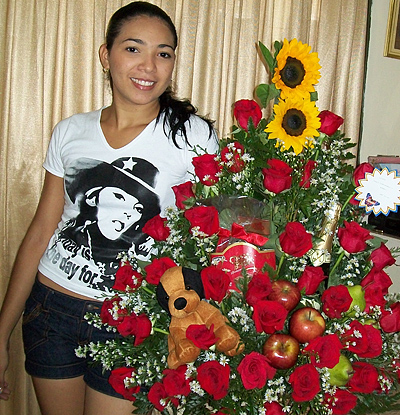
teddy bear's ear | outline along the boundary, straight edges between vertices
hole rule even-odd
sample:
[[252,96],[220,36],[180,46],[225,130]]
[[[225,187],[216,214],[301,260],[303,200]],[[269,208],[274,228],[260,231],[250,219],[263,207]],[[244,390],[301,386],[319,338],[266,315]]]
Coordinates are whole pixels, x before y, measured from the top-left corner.
[[156,296],[159,303],[162,308],[166,311],[167,311],[168,315],[170,315],[168,303],[169,297],[163,286],[161,282],[159,282],[156,288]]
[[187,268],[182,268],[182,272],[186,289],[191,289],[195,291],[199,295],[200,299],[204,299],[205,297],[204,288],[202,282],[200,273],[191,269]]

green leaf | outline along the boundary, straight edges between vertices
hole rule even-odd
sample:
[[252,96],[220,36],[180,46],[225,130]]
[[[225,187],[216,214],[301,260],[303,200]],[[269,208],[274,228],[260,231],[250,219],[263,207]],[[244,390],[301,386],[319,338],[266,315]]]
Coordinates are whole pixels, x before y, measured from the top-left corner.
[[274,44],[274,49],[275,51],[274,56],[276,59],[276,57],[282,48],[283,44],[283,42],[279,41],[275,41]]
[[270,100],[274,99],[278,96],[279,96],[280,92],[281,91],[277,90],[274,84],[268,85],[270,84],[260,84],[256,89],[256,94],[260,101],[263,107],[265,108]]
[[271,73],[272,73],[275,66],[275,60],[268,48],[261,42],[259,42],[259,47],[266,62],[268,66]]

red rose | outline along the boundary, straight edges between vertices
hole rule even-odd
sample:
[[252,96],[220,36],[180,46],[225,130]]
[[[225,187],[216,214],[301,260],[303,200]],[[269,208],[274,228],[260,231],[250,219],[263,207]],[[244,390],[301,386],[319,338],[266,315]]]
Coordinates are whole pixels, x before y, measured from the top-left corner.
[[285,414],[281,405],[277,402],[266,402],[264,405],[265,410],[266,408],[266,415],[285,415]]
[[216,154],[205,154],[200,156],[192,158],[192,163],[194,166],[196,176],[197,176],[202,184],[209,186],[211,186],[215,184],[219,181],[218,174],[221,170],[221,168],[216,160]]
[[358,320],[353,320],[350,324],[350,328],[344,332],[341,336],[342,342],[346,349],[353,353],[358,354],[365,352],[368,348],[368,339],[367,332],[364,325],[357,321]]
[[163,372],[164,376],[163,380],[163,384],[166,392],[170,397],[180,395],[187,396],[190,394],[190,390],[189,379],[186,379],[186,375],[187,365],[180,365],[176,370],[170,369],[165,369]]
[[142,275],[138,272],[134,270],[130,264],[126,264],[119,267],[116,273],[115,278],[115,282],[112,289],[119,291],[128,291],[135,290],[140,287],[143,279]]
[[390,305],[390,310],[384,310],[380,319],[380,325],[383,331],[387,333],[392,333],[400,331],[400,303],[397,302]]
[[184,212],[184,216],[190,223],[190,228],[198,227],[200,231],[209,236],[216,234],[219,230],[219,225],[218,210],[213,206],[198,206],[189,209]]
[[242,171],[245,166],[245,163],[243,159],[244,150],[244,146],[236,141],[229,144],[221,150],[221,160],[229,172],[236,173]]
[[256,272],[253,276],[248,285],[248,289],[245,296],[246,302],[251,306],[255,306],[259,301],[263,300],[267,300],[268,295],[272,292],[272,286],[271,281],[268,275],[268,273]]
[[366,246],[367,246],[366,241],[374,238],[370,234],[368,230],[365,229],[356,222],[350,222],[344,221],[344,228],[342,227],[338,229],[338,236],[340,245],[349,253],[357,253],[365,250]]
[[122,321],[117,327],[118,332],[124,337],[129,336],[135,336],[134,347],[140,344],[150,335],[152,327],[151,322],[145,313],[138,316],[133,313],[129,316],[126,316]]
[[325,290],[322,295],[321,299],[323,304],[323,310],[328,317],[332,319],[335,318],[342,318],[342,313],[348,311],[349,308],[352,302],[352,299],[346,286],[342,285],[338,285],[336,286],[332,286]]
[[365,352],[362,353],[358,353],[358,356],[365,359],[370,358],[374,358],[380,356],[382,351],[383,343],[382,337],[380,331],[371,325],[364,325],[365,331],[367,338],[367,344],[368,346]]
[[159,215],[158,215],[147,221],[143,228],[143,232],[147,234],[155,240],[158,241],[165,241],[170,234],[170,230],[167,224],[167,219],[163,218]]
[[381,270],[386,267],[392,265],[396,262],[390,251],[384,243],[381,243],[380,247],[374,250],[371,254],[370,258],[372,262],[375,269],[380,270]]
[[276,369],[270,366],[266,357],[259,353],[253,351],[249,354],[245,356],[239,364],[237,369],[241,377],[243,385],[247,390],[258,388],[260,389],[264,387],[268,379],[273,379],[276,373]]
[[365,288],[373,286],[377,286],[381,289],[383,294],[388,294],[388,288],[392,285],[392,281],[388,274],[382,270],[378,270],[377,268],[373,267],[369,273],[361,280],[361,286]]
[[372,364],[359,361],[352,363],[352,365],[354,372],[348,383],[348,391],[355,393],[364,393],[368,394],[373,392],[379,388],[378,375],[379,377],[378,371]]
[[199,366],[197,372],[198,374],[197,379],[199,382],[201,387],[216,400],[224,398],[228,394],[229,384],[230,368],[228,365],[222,366],[219,362],[215,361],[207,361]]
[[299,182],[300,187],[307,188],[311,187],[310,186],[310,181],[312,174],[313,171],[317,165],[317,162],[313,160],[308,160],[305,166],[303,174],[300,183]]
[[261,169],[264,177],[263,184],[265,188],[269,191],[277,194],[291,187],[292,179],[291,174],[293,170],[288,164],[281,160],[277,159],[271,159],[267,160],[268,167]]
[[201,279],[203,284],[205,296],[206,299],[211,299],[219,303],[221,302],[226,295],[228,288],[230,284],[230,278],[228,274],[224,271],[213,266],[209,266],[201,270]]
[[328,368],[333,368],[339,361],[340,355],[340,351],[343,347],[336,333],[324,336],[315,338],[304,348],[304,351],[309,352],[311,363],[315,366],[319,368],[327,367]]
[[168,257],[162,257],[160,258],[155,258],[151,264],[147,265],[144,269],[146,273],[146,281],[150,284],[158,285],[161,277],[167,269],[174,267],[177,264],[173,260]]
[[293,389],[292,396],[295,402],[311,401],[316,395],[320,390],[320,385],[319,374],[315,367],[311,364],[305,364],[305,365],[297,367],[295,369],[288,379],[291,384]]
[[[167,401],[168,395],[163,384],[159,382],[155,382],[151,387],[148,393],[147,397],[149,401],[153,404],[155,408],[161,412],[163,411],[166,406],[168,402]],[[161,403],[161,401],[162,400],[165,402]]]
[[354,409],[357,404],[357,396],[351,393],[346,390],[341,390],[343,389],[336,388],[334,395],[329,394],[325,393],[324,401],[332,412],[333,415],[345,415],[349,413],[353,409]]
[[312,235],[306,231],[305,227],[301,223],[297,222],[290,222],[286,225],[285,230],[279,237],[279,241],[282,249],[286,254],[297,257],[301,257],[306,253],[312,248]]
[[111,299],[106,299],[102,304],[100,315],[103,324],[107,324],[111,326],[116,326],[121,323],[123,319],[127,314],[127,310],[120,307],[121,298],[118,296],[116,296]]
[[262,117],[262,113],[260,108],[258,104],[253,100],[249,100],[243,99],[238,101],[234,105],[234,116],[240,125],[244,130],[248,131],[248,127],[249,119],[251,118],[254,125],[256,128]]
[[202,324],[203,325],[191,324],[186,330],[186,338],[192,341],[195,346],[201,349],[206,350],[216,343],[217,339],[214,333],[214,325],[212,324],[209,330],[206,325]]
[[186,182],[176,186],[173,186],[172,189],[175,195],[176,203],[176,205],[178,208],[183,210],[188,208],[188,206],[184,203],[188,199],[196,197],[193,191],[193,184],[190,180]]
[[306,266],[302,274],[298,279],[297,286],[300,291],[305,290],[305,295],[310,295],[314,294],[317,290],[320,284],[323,280],[327,278],[327,277],[324,273],[323,269],[320,267]]
[[368,285],[367,285],[363,288],[364,292],[364,297],[366,302],[366,306],[364,312],[369,313],[373,307],[378,306],[380,306],[383,310],[387,302],[381,288],[375,284],[370,284]]
[[321,123],[320,132],[324,133],[329,136],[334,134],[343,123],[344,119],[330,111],[326,110],[320,112],[319,117],[321,121]]
[[374,167],[370,164],[365,162],[363,163],[362,163],[356,167],[353,173],[353,180],[356,187],[360,186],[359,185],[359,180],[365,179],[366,173],[371,173],[374,171]]
[[112,370],[108,380],[109,384],[113,387],[116,392],[120,394],[126,399],[131,401],[135,401],[137,397],[132,396],[140,391],[140,386],[126,387],[124,380],[133,376],[134,370],[133,368],[121,367],[116,369]]
[[283,305],[276,301],[271,301],[263,300],[257,302],[253,307],[254,309],[252,317],[255,323],[256,331],[259,333],[264,331],[265,333],[270,334],[283,329],[284,325],[288,312]]

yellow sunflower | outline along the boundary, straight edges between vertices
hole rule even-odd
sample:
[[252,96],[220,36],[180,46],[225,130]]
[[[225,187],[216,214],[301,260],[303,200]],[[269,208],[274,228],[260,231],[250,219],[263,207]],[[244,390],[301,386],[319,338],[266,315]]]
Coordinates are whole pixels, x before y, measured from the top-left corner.
[[319,136],[319,132],[317,131],[321,124],[318,116],[319,112],[313,101],[296,98],[288,98],[286,101],[280,100],[278,104],[274,105],[274,118],[267,126],[265,131],[269,133],[268,139],[277,139],[276,147],[281,147],[282,151],[292,148],[296,155],[300,153],[304,147],[313,147],[313,138]]
[[293,95],[301,97],[306,99],[309,98],[309,92],[315,92],[314,85],[318,83],[320,76],[319,68],[321,69],[317,52],[310,53],[311,47],[308,45],[294,39],[289,42],[285,38],[282,47],[276,58],[277,64],[272,82],[275,84],[276,88],[281,90],[281,98],[284,99]]

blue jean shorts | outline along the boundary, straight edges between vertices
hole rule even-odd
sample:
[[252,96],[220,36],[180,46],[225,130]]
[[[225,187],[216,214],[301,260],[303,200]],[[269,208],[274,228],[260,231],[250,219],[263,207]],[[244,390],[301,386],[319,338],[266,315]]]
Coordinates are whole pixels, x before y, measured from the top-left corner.
[[54,290],[36,280],[33,287],[31,294],[26,303],[22,324],[24,348],[26,357],[25,366],[27,373],[34,377],[50,379],[64,379],[78,377],[83,375],[85,383],[93,389],[105,394],[120,398],[124,398],[115,391],[108,382],[110,371],[104,371],[100,363],[94,363],[90,357],[80,358],[76,356],[75,350],[78,346],[87,344],[91,342],[104,342],[119,336],[118,334],[95,328],[83,318],[87,312],[100,313],[102,302],[82,300]]

